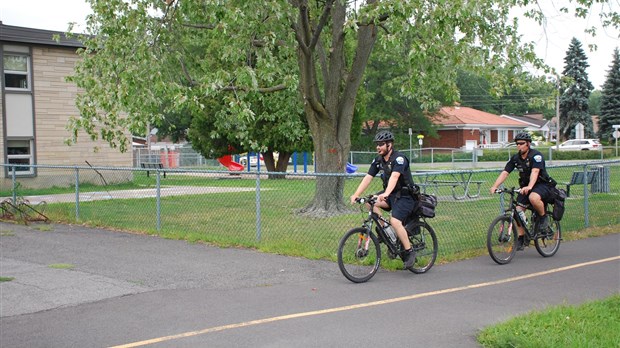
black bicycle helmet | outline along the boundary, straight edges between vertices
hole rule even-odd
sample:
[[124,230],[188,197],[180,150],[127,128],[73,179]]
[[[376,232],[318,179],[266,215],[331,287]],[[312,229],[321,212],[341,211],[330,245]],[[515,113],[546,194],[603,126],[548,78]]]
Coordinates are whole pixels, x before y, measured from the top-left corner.
[[530,134],[526,132],[519,132],[514,138],[515,141],[522,140],[524,140],[528,142],[532,142],[532,139]]
[[374,142],[392,142],[394,141],[394,137],[393,134],[389,131],[380,131],[375,135]]

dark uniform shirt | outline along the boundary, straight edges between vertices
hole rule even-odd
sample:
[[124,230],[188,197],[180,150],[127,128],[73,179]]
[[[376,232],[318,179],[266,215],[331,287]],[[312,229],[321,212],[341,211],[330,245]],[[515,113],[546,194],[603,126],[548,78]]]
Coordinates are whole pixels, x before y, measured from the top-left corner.
[[532,169],[537,168],[540,170],[536,184],[542,184],[540,183],[548,184],[550,180],[550,177],[547,172],[544,159],[542,153],[535,149],[530,149],[525,159],[523,159],[519,153],[513,155],[506,165],[504,170],[510,173],[516,168],[519,173],[519,183],[522,188],[529,184]]
[[393,172],[399,172],[400,176],[394,189],[388,198],[389,209],[392,217],[405,223],[417,207],[417,203],[413,198],[409,191],[403,190],[410,188],[413,184],[413,180],[410,169],[408,158],[400,152],[393,150],[388,160],[384,160],[383,156],[377,156],[373,161],[369,169],[367,174],[374,177],[381,172],[381,176],[383,183],[383,189],[387,187],[390,177]]
[[400,174],[399,179],[393,192],[395,194],[399,192],[404,188],[409,188],[413,183],[413,179],[412,177],[408,158],[403,153],[393,150],[388,160],[384,160],[383,156],[377,156],[372,162],[368,171],[368,175],[375,176],[382,171],[383,188],[386,188],[392,172],[399,172]]

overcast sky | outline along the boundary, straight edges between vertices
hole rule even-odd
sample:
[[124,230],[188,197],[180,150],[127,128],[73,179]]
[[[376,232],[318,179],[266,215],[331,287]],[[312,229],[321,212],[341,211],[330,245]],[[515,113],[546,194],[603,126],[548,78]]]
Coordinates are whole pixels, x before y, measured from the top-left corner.
[[[562,3],[567,3],[567,0],[541,0],[548,20],[545,29],[525,19],[520,22],[521,31],[526,41],[535,41],[537,49],[537,54],[560,73],[564,67],[564,58],[571,40],[574,36],[580,41],[587,56],[589,65],[588,72],[589,79],[597,89],[601,89],[607,76],[612,59],[613,49],[620,46],[619,34],[617,30],[604,30],[600,28],[596,37],[592,37],[583,32],[584,28],[594,26],[600,26],[600,20],[596,15],[584,20],[578,20],[570,15],[560,14],[558,9]],[[82,0],[62,0],[58,1],[46,0],[1,0],[0,5],[0,20],[6,25],[11,25],[59,31],[66,31],[69,22],[74,22],[83,25],[85,17],[90,11],[90,7]],[[595,44],[599,47],[596,52],[590,52],[588,45]],[[79,26],[73,31],[79,31]]]

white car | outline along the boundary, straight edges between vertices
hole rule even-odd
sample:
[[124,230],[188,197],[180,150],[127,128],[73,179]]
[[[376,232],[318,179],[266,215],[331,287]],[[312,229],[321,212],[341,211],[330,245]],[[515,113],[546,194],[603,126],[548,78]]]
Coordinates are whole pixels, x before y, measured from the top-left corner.
[[596,150],[601,151],[603,147],[601,143],[600,143],[598,139],[572,139],[574,140],[569,140],[559,145],[559,151],[570,151],[591,150]]

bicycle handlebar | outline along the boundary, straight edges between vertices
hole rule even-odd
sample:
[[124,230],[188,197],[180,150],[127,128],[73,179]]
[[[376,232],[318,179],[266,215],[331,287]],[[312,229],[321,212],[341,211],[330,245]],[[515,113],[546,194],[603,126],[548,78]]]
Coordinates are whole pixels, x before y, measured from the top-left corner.
[[513,187],[509,189],[505,188],[501,189],[499,188],[495,190],[495,193],[499,194],[500,193],[510,193],[508,194],[516,193],[520,193],[521,191],[521,189],[519,188],[515,188]]
[[356,198],[355,201],[360,204],[368,203],[372,205],[373,205],[376,203],[377,197],[372,195],[368,195],[370,196]]

